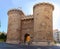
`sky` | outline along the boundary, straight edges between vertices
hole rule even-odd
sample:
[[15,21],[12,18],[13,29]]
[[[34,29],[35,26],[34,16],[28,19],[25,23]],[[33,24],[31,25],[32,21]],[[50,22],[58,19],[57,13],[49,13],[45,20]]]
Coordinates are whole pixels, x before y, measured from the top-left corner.
[[53,30],[56,29],[60,30],[60,21],[59,23],[60,19],[60,0],[0,0],[0,20],[1,24],[0,31],[3,32],[3,31],[7,33],[8,25],[8,17],[7,12],[11,9],[18,8],[16,9],[20,9],[25,13],[23,14],[28,15],[33,14],[33,6],[36,4],[42,2],[40,3],[45,2],[46,2],[50,3],[54,5],[53,18]]

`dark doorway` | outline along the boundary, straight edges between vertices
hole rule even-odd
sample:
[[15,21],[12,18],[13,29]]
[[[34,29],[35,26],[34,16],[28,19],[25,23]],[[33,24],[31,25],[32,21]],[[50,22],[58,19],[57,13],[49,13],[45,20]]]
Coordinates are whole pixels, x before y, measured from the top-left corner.
[[30,36],[30,34],[26,33],[24,36],[24,44],[26,41],[27,36]]

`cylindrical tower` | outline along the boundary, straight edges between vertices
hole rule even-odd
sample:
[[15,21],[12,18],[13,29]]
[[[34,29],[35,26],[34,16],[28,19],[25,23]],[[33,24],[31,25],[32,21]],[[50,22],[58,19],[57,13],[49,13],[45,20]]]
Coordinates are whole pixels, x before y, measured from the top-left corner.
[[38,3],[40,4],[36,4],[33,8],[33,12],[34,20],[34,34],[33,41],[38,42],[42,41],[40,42],[45,41],[52,41],[53,39],[53,25],[52,27],[53,23],[52,18],[53,20],[52,16],[54,8],[55,7],[51,4],[47,3]]
[[7,41],[5,42],[10,43],[16,44],[20,43],[20,39],[21,29],[21,18],[24,14],[21,10],[17,9],[13,9],[8,11],[8,17],[9,15],[8,20],[8,30],[7,37]]

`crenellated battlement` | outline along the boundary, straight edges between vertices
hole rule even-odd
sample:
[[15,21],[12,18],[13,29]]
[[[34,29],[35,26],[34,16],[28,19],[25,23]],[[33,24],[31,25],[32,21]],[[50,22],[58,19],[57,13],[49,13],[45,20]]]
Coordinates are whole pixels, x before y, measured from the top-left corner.
[[24,15],[23,11],[19,9],[10,9],[7,14],[8,14],[8,15],[13,13],[17,13],[21,15]]
[[[33,44],[33,45],[41,45],[41,43],[47,43],[47,44],[45,44],[45,45],[48,45],[48,42],[53,42],[53,22],[52,22],[52,14],[53,14],[54,6],[52,4],[43,2],[43,3],[39,3],[33,6],[33,15],[25,15],[23,11],[19,9],[11,9],[8,11],[8,13],[7,13],[9,17],[8,17],[9,19],[8,19],[9,21],[8,21],[8,34],[7,34],[7,41],[6,41],[7,43],[12,43],[12,44],[19,44],[19,43],[24,43],[25,42],[25,39],[26,37],[25,37],[26,34],[29,34],[32,38],[31,39],[32,40],[32,43],[31,44]],[[44,44],[43,45],[44,45]]]
[[54,6],[52,4],[43,2],[44,3],[39,3],[35,5],[34,5],[33,9],[35,9],[35,7],[40,6],[45,6],[46,5],[52,7],[52,10],[54,10]]

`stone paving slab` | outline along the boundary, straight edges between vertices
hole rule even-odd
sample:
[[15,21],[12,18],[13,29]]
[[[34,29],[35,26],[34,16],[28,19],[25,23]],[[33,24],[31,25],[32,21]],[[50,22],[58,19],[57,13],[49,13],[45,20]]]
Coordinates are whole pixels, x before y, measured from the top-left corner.
[[15,44],[10,44],[4,43],[0,43],[0,49],[60,49],[60,47],[58,46],[34,46],[28,45],[30,46],[25,45]]

